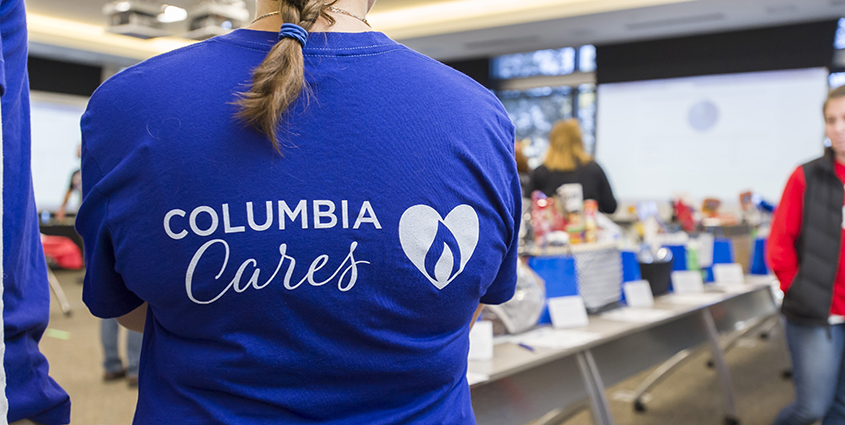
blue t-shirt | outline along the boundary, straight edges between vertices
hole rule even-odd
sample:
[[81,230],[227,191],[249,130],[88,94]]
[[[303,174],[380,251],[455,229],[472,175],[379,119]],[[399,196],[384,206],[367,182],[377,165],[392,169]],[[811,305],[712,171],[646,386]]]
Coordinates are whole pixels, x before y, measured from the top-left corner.
[[84,200],[77,219],[77,229],[84,238],[88,268],[83,298],[94,315],[117,317],[149,302],[141,363],[136,424],[394,424],[401,423],[474,424],[466,377],[469,322],[478,303],[506,302],[514,294],[521,195],[513,154],[513,125],[493,94],[463,75],[376,33],[312,33],[304,50],[308,90],[283,119],[279,133],[283,156],[278,155],[266,137],[236,121],[236,93],[246,90],[253,70],[276,42],[275,33],[241,30],[151,59],[116,75],[96,91],[82,120],[83,141],[82,166]]
[[[48,363],[37,347],[47,326],[49,315],[50,296],[45,259],[40,241],[32,184],[30,146],[29,90],[26,66],[27,60],[27,33],[23,0],[0,0],[0,110],[2,114],[2,156],[3,164],[2,189],[2,306],[3,344],[0,348],[5,376],[5,397],[8,402],[8,422],[29,418],[45,425],[65,424],[70,422],[70,403],[68,395],[48,375]],[[4,395],[0,392],[0,414],[5,414]]]

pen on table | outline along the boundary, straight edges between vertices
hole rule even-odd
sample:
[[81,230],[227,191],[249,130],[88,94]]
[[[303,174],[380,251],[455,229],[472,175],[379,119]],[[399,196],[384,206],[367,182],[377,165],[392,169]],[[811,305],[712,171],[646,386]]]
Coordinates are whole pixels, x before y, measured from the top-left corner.
[[532,347],[526,344],[522,343],[518,343],[518,347],[519,346],[529,351],[534,352],[535,352],[535,349]]

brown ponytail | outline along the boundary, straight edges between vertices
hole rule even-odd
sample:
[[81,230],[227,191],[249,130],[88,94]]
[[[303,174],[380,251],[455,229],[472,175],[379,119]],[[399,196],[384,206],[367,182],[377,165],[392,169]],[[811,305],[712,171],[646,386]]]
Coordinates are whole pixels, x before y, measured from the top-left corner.
[[[273,47],[264,60],[253,72],[252,86],[248,92],[240,93],[240,99],[236,102],[240,107],[237,117],[258,130],[269,138],[277,151],[281,152],[280,145],[276,138],[276,129],[283,113],[300,95],[305,84],[304,75],[304,61],[302,47],[296,39],[284,38]],[[309,31],[320,16],[332,25],[336,22],[324,11],[324,0],[280,0],[280,15],[285,23],[296,24]],[[334,4],[335,0],[328,4]]]

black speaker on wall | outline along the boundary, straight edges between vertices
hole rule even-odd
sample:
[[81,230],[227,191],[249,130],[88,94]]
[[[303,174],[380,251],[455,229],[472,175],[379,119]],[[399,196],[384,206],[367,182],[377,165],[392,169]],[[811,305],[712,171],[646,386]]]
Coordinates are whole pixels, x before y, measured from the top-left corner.
[[100,85],[103,71],[102,67],[60,61],[30,56],[28,60],[28,67],[31,90],[52,92],[90,97],[96,89]]
[[479,59],[474,59],[457,61],[445,62],[445,64],[465,74],[488,89],[495,90],[494,82],[490,77],[491,60],[488,58],[483,58]]
[[657,40],[596,46],[596,79],[599,84],[608,83],[721,74],[818,67],[829,67],[832,63],[834,48],[833,43],[838,24],[836,19],[800,24]]

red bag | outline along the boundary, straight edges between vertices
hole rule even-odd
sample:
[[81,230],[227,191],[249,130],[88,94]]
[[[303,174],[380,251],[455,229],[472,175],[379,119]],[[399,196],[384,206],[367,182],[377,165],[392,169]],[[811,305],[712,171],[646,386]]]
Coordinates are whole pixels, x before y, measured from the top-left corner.
[[41,235],[41,240],[44,252],[48,262],[52,266],[57,266],[64,269],[71,269],[75,270],[82,269],[84,265],[83,257],[79,248],[70,238],[61,236],[55,236]]

